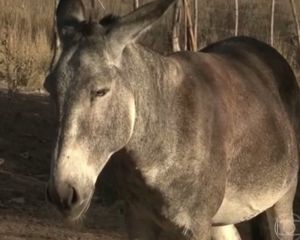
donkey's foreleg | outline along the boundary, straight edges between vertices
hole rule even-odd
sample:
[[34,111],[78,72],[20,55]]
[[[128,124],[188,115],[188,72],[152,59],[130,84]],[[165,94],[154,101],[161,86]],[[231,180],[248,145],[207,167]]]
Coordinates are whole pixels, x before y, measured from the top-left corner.
[[212,231],[211,222],[203,218],[201,222],[199,220],[197,225],[192,226],[191,233],[190,237],[186,236],[188,237],[185,239],[192,240],[211,240],[212,238]]
[[293,203],[297,185],[297,181],[295,181],[290,189],[274,206],[267,210],[268,221],[271,234],[271,239],[274,240],[293,240],[295,228],[293,214]]
[[225,225],[227,226],[223,226],[213,227],[212,230],[212,240],[241,240],[240,235],[238,231],[234,225]]
[[150,219],[143,215],[142,213],[137,211],[134,207],[130,206],[126,209],[125,221],[126,219],[127,230],[129,237],[130,240],[157,240],[159,237],[160,232],[160,228]]

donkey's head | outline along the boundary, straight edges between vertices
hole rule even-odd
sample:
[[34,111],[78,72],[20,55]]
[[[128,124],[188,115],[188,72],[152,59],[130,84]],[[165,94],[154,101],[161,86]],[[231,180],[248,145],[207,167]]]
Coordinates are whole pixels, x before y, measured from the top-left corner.
[[85,10],[81,0],[61,0],[57,12],[58,31],[62,46],[61,54],[52,73],[46,78],[45,87],[50,93],[55,103],[58,124],[57,133],[57,139],[53,155],[51,175],[47,192],[49,200],[69,219],[76,220],[87,210],[94,190],[96,179],[112,154],[124,147],[132,136],[135,123],[135,100],[129,84],[130,79],[125,78],[118,65],[121,59],[124,48],[162,16],[174,0],[164,0],[152,2],[121,18],[107,17],[98,23],[90,19],[85,19]]

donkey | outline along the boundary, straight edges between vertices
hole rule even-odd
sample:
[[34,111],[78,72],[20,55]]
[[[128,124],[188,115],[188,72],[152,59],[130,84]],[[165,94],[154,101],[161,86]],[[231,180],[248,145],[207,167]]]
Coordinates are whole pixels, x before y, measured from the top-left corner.
[[[197,53],[181,52],[163,56],[134,42],[162,16],[174,4],[175,0],[159,0],[151,2],[122,17],[105,17],[100,22],[84,18],[79,0],[73,0],[73,4],[63,7],[66,0],[61,0],[57,11],[58,29],[63,48],[54,68],[45,81],[45,86],[55,103],[58,123],[56,140],[47,192],[48,198],[67,219],[74,221],[82,217],[89,207],[97,178],[111,157],[122,156],[112,166],[126,203],[125,216],[130,239],[151,240],[162,238],[166,239],[223,240],[234,240],[241,239],[234,224],[248,220],[263,212],[267,212],[273,239],[292,240],[294,227],[292,206],[297,184],[298,166],[298,148],[299,124],[298,117],[300,113],[299,88],[290,66],[276,50],[264,43],[248,37],[231,38],[211,45]],[[276,221],[277,231],[273,231]],[[72,18],[65,18],[69,14]]]

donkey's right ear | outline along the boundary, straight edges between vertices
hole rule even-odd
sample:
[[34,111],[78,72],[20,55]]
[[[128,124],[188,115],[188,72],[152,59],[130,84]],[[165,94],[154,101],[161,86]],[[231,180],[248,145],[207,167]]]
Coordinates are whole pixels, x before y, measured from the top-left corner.
[[81,0],[60,0],[56,11],[56,17],[58,34],[61,42],[62,42],[63,46],[67,44],[68,41],[73,40],[74,40],[79,33],[82,25],[86,20],[87,22],[86,10],[84,4]]
[[112,60],[117,62],[126,46],[130,43],[134,41],[139,38],[139,36],[153,26],[153,24],[159,20],[167,11],[170,7],[179,0],[155,0],[144,5],[132,12],[124,16],[117,20],[113,27],[108,31],[107,36],[110,51],[109,53]]

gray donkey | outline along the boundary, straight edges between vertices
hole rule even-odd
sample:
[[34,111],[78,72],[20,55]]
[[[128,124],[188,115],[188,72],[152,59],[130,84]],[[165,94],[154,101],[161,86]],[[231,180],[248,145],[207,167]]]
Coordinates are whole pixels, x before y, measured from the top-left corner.
[[299,90],[295,77],[289,65],[277,51],[262,42],[246,37],[231,38],[211,45],[197,53],[181,52],[165,57],[133,42],[162,16],[176,0],[158,0],[147,4],[123,17],[106,17],[99,21],[85,18],[84,9],[79,0],[72,0],[72,4],[64,4],[69,0],[61,0],[57,11],[58,31],[63,48],[53,70],[45,81],[45,85],[55,103],[58,123],[56,144],[54,149],[50,180],[47,191],[49,199],[67,219],[76,220],[85,214],[90,204],[97,178],[109,161],[114,161],[115,156],[120,155],[114,165],[114,173],[126,203],[125,215],[130,239],[151,240],[162,238],[166,239],[231,240],[241,239],[234,224],[250,219],[266,210],[273,239],[292,240],[294,228],[292,206],[297,184],[299,120],[300,113]]

